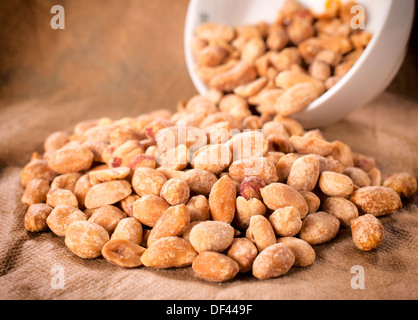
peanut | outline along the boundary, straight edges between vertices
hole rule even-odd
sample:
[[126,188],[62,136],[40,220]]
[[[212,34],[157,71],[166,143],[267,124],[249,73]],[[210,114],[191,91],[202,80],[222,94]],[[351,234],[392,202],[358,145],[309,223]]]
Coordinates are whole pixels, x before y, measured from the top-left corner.
[[143,230],[141,225],[139,221],[131,217],[127,217],[129,218],[124,218],[120,220],[115,229],[111,237],[112,240],[116,239],[125,240],[135,244],[140,245],[142,241]]
[[209,202],[207,198],[205,196],[201,195],[196,195],[198,196],[191,197],[189,200],[186,204],[189,210],[190,216],[190,220],[191,222],[196,221],[204,221],[209,220],[210,216]]
[[155,224],[158,220],[170,206],[164,199],[158,196],[151,195],[147,195],[137,200],[133,203],[133,216],[143,224],[150,227],[154,227]]
[[262,280],[279,277],[287,273],[293,265],[295,261],[295,257],[292,251],[285,245],[280,243],[276,243],[267,248],[256,257],[253,264],[253,274],[257,279]]
[[165,199],[169,204],[173,206],[181,204],[186,204],[189,199],[190,191],[189,187],[186,181],[179,179],[169,179],[163,186],[160,194],[161,198]]
[[250,223],[251,217],[257,215],[262,215],[262,216],[266,214],[266,208],[260,200],[256,198],[252,198],[248,200],[240,196],[236,200],[236,213],[234,219],[234,224],[240,229],[247,229]]
[[43,203],[46,201],[50,188],[48,180],[34,178],[36,179],[34,179],[30,180],[27,184],[24,192],[21,199],[21,202],[28,205],[31,205],[39,203]]
[[192,267],[195,274],[198,278],[208,281],[213,282],[224,282],[230,280],[236,276],[239,271],[239,264],[227,256],[216,252],[203,252],[194,259]]
[[374,249],[378,247],[382,242],[384,238],[385,234],[384,228],[381,222],[374,216],[370,214],[366,214],[354,220],[351,225],[352,235],[353,241],[358,248],[364,251],[369,251]]
[[353,182],[348,176],[334,172],[328,171],[324,171],[321,175],[318,183],[321,190],[323,192],[327,195],[333,197],[346,197],[352,194],[354,186]]
[[91,166],[94,156],[92,152],[88,149],[84,147],[78,146],[71,147],[65,147],[52,152],[48,158],[48,165],[56,172],[63,174],[72,172],[76,172],[86,170]]
[[260,253],[261,252],[268,247],[276,243],[276,239],[274,231],[270,223],[265,217],[260,215],[256,215],[251,217],[249,226],[246,233],[246,237],[255,243]]
[[106,205],[115,203],[125,198],[131,194],[131,185],[127,182],[123,180],[115,180],[97,184],[90,188],[86,196],[85,200],[85,204],[86,208],[97,208]]
[[239,266],[239,273],[246,273],[250,271],[253,263],[258,253],[256,246],[249,240],[245,238],[237,238],[233,240],[233,241],[227,252],[227,256],[237,262]]
[[350,201],[344,198],[334,197],[330,197],[325,200],[322,206],[323,210],[328,213],[336,217],[340,222],[341,226],[350,227],[352,221],[356,219],[359,215],[357,207]]
[[290,169],[289,175],[287,179],[287,184],[295,189],[299,191],[312,191],[315,187],[318,181],[319,176],[320,172],[320,164],[317,158],[308,155],[300,158],[296,160],[293,164]]
[[320,244],[327,242],[331,240],[336,236],[338,232],[340,227],[340,223],[338,219],[332,215],[325,212],[316,212],[318,213],[309,214],[303,221],[302,227],[299,233],[299,237],[306,242],[311,245],[315,245]]
[[277,210],[269,217],[269,221],[273,228],[277,236],[287,237],[294,236],[299,232],[302,226],[302,221],[299,212],[293,207],[284,207],[286,208],[281,208]]
[[26,211],[24,219],[24,223],[26,230],[33,232],[39,232],[48,230],[47,219],[51,212],[52,212],[53,208],[43,203],[38,203],[29,206],[28,210]]
[[228,224],[223,222],[217,221],[205,221],[198,224],[191,230],[189,238],[190,242],[198,253],[201,253],[207,251],[223,252],[225,250],[230,246],[234,238],[234,229]]
[[236,187],[232,179],[228,176],[224,176],[216,182],[213,186],[210,192],[209,199],[209,205],[211,213],[213,220],[222,222],[231,223],[234,217],[235,212]]
[[129,268],[133,268],[142,265],[141,258],[142,254],[146,251],[146,249],[136,244],[126,240],[120,239],[112,239],[103,246],[102,253],[103,257],[110,262],[122,267]]
[[160,172],[154,169],[142,167],[135,170],[132,180],[132,186],[135,191],[139,196],[152,195],[160,195],[162,187],[167,181],[164,175]]
[[88,221],[95,223],[101,226],[111,235],[119,223],[122,219],[126,218],[126,214],[122,211],[116,207],[111,205],[105,205],[96,210],[91,216]]
[[376,216],[380,216],[390,214],[397,210],[402,208],[402,204],[400,196],[392,189],[385,187],[363,187],[354,192],[350,199],[358,208],[362,212]]
[[383,186],[390,188],[397,192],[401,197],[406,198],[410,198],[416,193],[417,189],[417,179],[409,173],[403,172],[405,173],[397,173],[389,175],[383,182]]
[[295,257],[294,265],[300,267],[304,267],[312,265],[314,263],[316,256],[314,249],[305,241],[301,239],[292,237],[283,237],[279,238],[277,242],[283,244],[291,250]]

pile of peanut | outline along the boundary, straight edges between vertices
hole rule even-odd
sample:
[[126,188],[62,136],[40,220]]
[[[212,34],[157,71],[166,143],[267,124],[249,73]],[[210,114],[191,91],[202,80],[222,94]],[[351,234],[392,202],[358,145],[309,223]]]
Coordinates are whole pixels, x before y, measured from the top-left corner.
[[[258,279],[274,278],[286,274],[292,266],[305,267],[315,262],[314,246],[328,242],[335,238],[341,228],[351,228],[353,241],[360,250],[368,251],[377,248],[384,239],[384,227],[377,217],[391,214],[402,208],[402,198],[411,198],[417,189],[417,180],[410,173],[395,173],[384,179],[373,158],[353,152],[349,146],[340,141],[327,142],[320,130],[307,131],[285,112],[277,112],[277,104],[283,110],[293,103],[306,100],[306,95],[289,89],[282,95],[282,89],[272,88],[284,73],[289,86],[301,81],[293,79],[310,79],[303,84],[323,84],[315,71],[327,62],[318,58],[318,54],[335,58],[329,65],[336,65],[335,73],[352,65],[351,58],[340,63],[341,55],[352,49],[330,50],[326,44],[353,43],[359,52],[364,45],[363,34],[328,35],[330,31],[346,30],[345,11],[341,9],[326,19],[320,19],[314,26],[312,15],[295,2],[288,0],[279,20],[286,23],[286,28],[279,25],[236,28],[203,25],[197,33],[206,51],[200,58],[210,57],[211,67],[200,62],[200,70],[211,75],[209,92],[178,103],[176,114],[166,110],[159,110],[133,118],[124,118],[116,121],[106,118],[78,123],[71,135],[61,131],[51,134],[44,143],[44,155],[36,153],[22,171],[21,180],[25,189],[21,201],[29,207],[25,216],[25,228],[32,232],[51,230],[56,236],[65,237],[65,245],[76,255],[87,260],[102,256],[111,263],[128,268],[140,267],[167,268],[191,266],[197,278],[214,282],[228,281],[240,273],[251,272]],[[257,115],[250,107],[256,90],[259,98],[265,95],[273,104],[259,103]],[[311,63],[311,76],[301,72],[299,55]],[[227,54],[213,40],[224,36],[223,44],[235,43]],[[212,52],[224,52],[218,62],[222,66],[213,66]],[[281,50],[288,44],[288,39],[300,47]],[[271,51],[254,50],[259,44],[266,45]],[[232,67],[225,74],[207,70],[226,70],[225,64]],[[275,62],[290,60],[280,69]],[[243,46],[241,51],[234,49],[240,42]],[[320,38],[312,38],[315,28]]]
[[242,25],[235,28],[217,23],[205,23],[197,27],[191,46],[196,63],[195,71],[199,78],[210,87],[225,92],[232,92],[244,100],[261,114],[278,114],[288,116],[301,112],[327,90],[331,89],[352,67],[362,54],[373,36],[363,29],[353,30],[352,23],[357,21],[356,11],[351,10],[357,3],[352,1],[342,3],[338,0],[330,0],[324,13],[318,15],[311,12],[295,0],[286,0],[275,22],[270,25],[263,21],[255,25]]

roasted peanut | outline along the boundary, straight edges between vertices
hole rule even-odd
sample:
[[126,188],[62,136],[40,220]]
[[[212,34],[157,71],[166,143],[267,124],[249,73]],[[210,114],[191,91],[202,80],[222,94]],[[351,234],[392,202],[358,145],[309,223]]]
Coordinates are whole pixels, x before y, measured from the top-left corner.
[[230,246],[234,238],[234,229],[228,224],[223,222],[217,221],[205,221],[198,224],[191,230],[189,238],[191,243],[197,252],[201,253],[207,251],[223,252],[225,250]]
[[279,238],[277,242],[283,244],[291,250],[295,257],[294,266],[304,267],[309,266],[313,264],[315,260],[316,256],[314,249],[305,241],[301,239],[292,237],[283,237]]
[[275,108],[278,114],[285,116],[289,116],[300,112],[308,107],[318,96],[314,86],[308,83],[304,83],[302,84],[298,84],[287,90],[284,94],[280,96],[276,103]]
[[66,144],[69,142],[69,136],[66,132],[62,131],[58,131],[53,133],[47,137],[44,143],[44,148],[45,152],[52,152],[61,148]]
[[154,169],[142,167],[135,170],[132,180],[132,186],[135,191],[139,196],[152,195],[160,195],[162,187],[167,181],[164,175],[160,172]]
[[308,212],[308,207],[306,202],[303,196],[298,192],[294,189],[284,184],[280,183],[273,183],[260,190],[262,198],[264,203],[269,209],[274,210],[290,206],[292,206],[296,208],[302,219],[306,216]]
[[320,244],[327,242],[331,240],[336,236],[338,232],[340,227],[340,223],[338,219],[332,215],[325,212],[316,212],[318,213],[309,214],[303,221],[302,227],[299,233],[299,237],[311,245],[315,245]]
[[109,234],[105,229],[98,225],[94,223],[86,221],[76,221],[69,226],[66,231],[65,236],[65,243],[68,248],[76,255],[84,259],[93,259],[98,257],[102,254],[102,250],[104,246],[109,240]]
[[192,267],[195,274],[198,278],[208,281],[213,282],[224,282],[230,280],[235,277],[239,270],[239,264],[227,256],[226,256],[217,252],[203,252],[194,259]]
[[46,160],[38,159],[37,160],[33,160],[28,163],[23,169],[21,175],[21,184],[25,187],[29,181],[36,178],[39,179],[43,179],[48,181],[52,181],[57,175],[57,173],[51,169]]
[[322,192],[329,196],[334,197],[346,197],[352,194],[354,186],[353,181],[348,176],[334,172],[328,171],[324,171],[321,175],[319,179],[319,186]]
[[192,163],[194,168],[208,171],[214,174],[218,174],[228,167],[231,162],[232,158],[232,154],[230,150],[228,145],[224,144],[216,144],[214,145],[208,145],[199,149],[195,154],[193,158]]
[[133,203],[140,198],[138,195],[133,194],[125,198],[120,201],[120,205],[122,209],[129,217],[133,217]]
[[315,187],[318,181],[319,176],[320,172],[320,163],[316,157],[307,155],[300,158],[296,160],[293,164],[290,169],[289,175],[287,179],[287,184],[295,189],[299,191],[312,191]]
[[115,203],[125,198],[131,194],[131,185],[127,182],[123,180],[115,180],[97,184],[90,188],[86,196],[85,200],[85,204],[86,208],[97,208],[106,205]]
[[277,236],[287,237],[294,236],[299,232],[302,226],[302,221],[299,213],[296,208],[292,207],[286,207],[278,209],[269,217],[269,221],[273,228]]
[[111,235],[119,223],[122,219],[126,218],[126,213],[125,213],[116,207],[111,205],[105,205],[96,210],[91,216],[88,221],[95,223],[101,226]]
[[274,231],[270,223],[265,217],[260,215],[256,215],[251,217],[249,226],[246,233],[246,237],[255,243],[260,253],[261,252],[268,247],[276,243],[276,239]]
[[77,208],[78,206],[78,202],[76,197],[70,190],[64,189],[54,188],[56,189],[50,189],[46,197],[46,203],[52,207],[55,207],[59,205],[69,205]]
[[142,197],[133,203],[133,216],[138,219],[141,223],[153,228],[155,224],[158,220],[170,206],[164,199],[158,196],[151,195],[147,195]]
[[251,217],[257,215],[265,215],[266,211],[266,207],[264,205],[259,199],[255,198],[251,198],[247,200],[241,196],[236,199],[236,213],[234,219],[234,224],[240,229],[245,229],[249,227]]
[[385,231],[383,226],[381,222],[374,216],[370,214],[366,214],[354,220],[351,225],[352,235],[353,241],[358,248],[364,251],[368,251],[372,250],[376,248],[381,244],[383,240],[385,235]]
[[240,185],[240,190],[239,194],[247,200],[249,200],[252,198],[256,198],[260,200],[261,200],[261,198],[260,189],[266,186],[264,180],[258,177],[257,177],[250,176],[243,179]]
[[410,198],[416,193],[417,189],[417,179],[409,173],[403,172],[405,173],[397,173],[389,175],[383,182],[383,186],[390,188],[397,192],[401,197],[406,198]]
[[33,232],[39,232],[48,230],[47,219],[51,212],[52,212],[53,208],[43,203],[39,203],[30,205],[28,209],[25,214],[24,223],[26,230]]
[[140,245],[142,241],[143,230],[140,222],[134,218],[130,217],[120,220],[115,229],[110,239],[119,239],[128,241],[135,244]]
[[295,150],[299,153],[306,154],[314,154],[322,156],[327,156],[332,153],[333,149],[333,144],[322,139],[315,137],[310,137],[306,135],[302,137],[298,136],[293,136],[290,138],[290,142]]
[[308,206],[308,214],[317,212],[318,209],[320,205],[320,200],[318,197],[318,196],[311,192],[305,191],[300,191],[300,193],[304,198]]
[[118,168],[113,168],[109,169],[93,171],[89,172],[89,174],[90,182],[94,185],[103,182],[117,180],[122,180],[126,178],[129,174],[130,173],[130,169],[126,167],[116,167]]
[[362,212],[376,216],[380,216],[393,213],[397,210],[402,208],[402,204],[400,196],[393,189],[385,187],[363,187],[354,192],[350,199],[358,208]]
[[196,221],[204,221],[209,220],[210,216],[210,212],[208,199],[205,196],[201,195],[196,195],[198,196],[191,197],[187,203],[186,204],[189,210],[190,216],[190,220],[191,222]]
[[164,237],[152,243],[145,252],[141,255],[141,262],[148,267],[161,268],[184,267],[192,264],[198,254],[188,240],[177,237]]
[[351,167],[346,167],[343,173],[352,179],[354,186],[359,187],[364,187],[369,186],[371,185],[371,181],[369,175],[365,172],[359,168]]
[[185,231],[188,226],[190,222],[190,216],[188,208],[184,204],[180,204],[182,205],[173,206],[166,210],[163,215],[159,218],[152,229],[147,242],[149,246],[154,242],[161,238],[175,236],[179,236]]
[[368,174],[371,182],[370,183],[371,186],[382,186],[382,176],[380,170],[376,168],[373,168]]
[[323,210],[328,213],[336,217],[340,222],[341,226],[348,227],[350,226],[352,221],[358,217],[359,215],[357,208],[352,202],[344,198],[334,197],[330,197],[325,200],[322,206]]
[[49,183],[47,180],[41,179],[31,179],[27,184],[24,192],[21,199],[22,203],[29,205],[31,205],[45,202],[47,198],[47,195],[50,189]]
[[92,152],[88,149],[84,147],[78,146],[74,146],[70,147],[65,147],[52,152],[48,158],[48,164],[54,171],[62,174],[66,173],[75,172],[86,170],[91,166],[94,156]]
[[136,244],[126,240],[120,239],[112,239],[105,244],[102,250],[102,254],[104,258],[110,262],[122,267],[129,268],[133,268],[142,265],[141,258],[142,254],[146,251],[146,249]]
[[186,204],[189,198],[190,192],[189,186],[188,186],[187,182],[181,179],[169,179],[163,186],[160,194],[161,198],[165,199],[169,204],[173,206],[181,204]]
[[213,186],[210,192],[209,199],[209,205],[211,213],[213,220],[222,222],[231,223],[234,217],[235,212],[236,187],[232,179],[228,176],[224,176],[216,182]]
[[229,173],[232,179],[241,182],[247,177],[252,176],[260,178],[267,184],[269,184],[278,181],[277,172],[273,162],[263,157],[261,158],[256,158],[244,159],[235,161],[230,165],[229,169]]
[[285,245],[280,243],[276,243],[267,248],[262,252],[258,255],[254,261],[252,269],[253,270],[253,274],[257,279],[262,280],[279,277],[287,273],[293,265],[295,261],[295,256],[291,250]]
[[74,187],[74,191],[73,192],[77,199],[79,204],[84,206],[85,202],[85,199],[88,193],[88,192],[93,185],[91,184],[90,179],[88,174],[85,174],[78,179]]
[[237,238],[233,240],[233,241],[227,252],[227,256],[237,262],[239,266],[239,273],[246,273],[250,271],[253,263],[258,253],[256,246],[249,240],[245,238]]
[[65,236],[66,231],[71,224],[77,221],[86,221],[87,219],[86,215],[78,209],[68,205],[59,205],[53,209],[46,220],[48,226],[56,235],[61,236]]
[[255,69],[253,65],[244,61],[239,62],[233,67],[229,70],[215,76],[211,79],[209,83],[211,87],[215,88],[222,91],[229,92],[233,91],[236,87],[247,82],[253,81],[256,77],[256,73]]

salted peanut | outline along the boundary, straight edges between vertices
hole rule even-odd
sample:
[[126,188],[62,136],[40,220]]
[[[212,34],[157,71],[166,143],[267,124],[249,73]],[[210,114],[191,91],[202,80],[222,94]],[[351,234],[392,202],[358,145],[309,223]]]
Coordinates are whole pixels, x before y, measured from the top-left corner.
[[385,236],[385,231],[383,226],[381,222],[374,216],[370,214],[366,214],[354,220],[351,225],[352,235],[353,241],[357,247],[361,250],[366,251],[370,251],[378,247],[382,242]]
[[295,236],[300,230],[302,225],[302,221],[299,213],[296,208],[292,207],[284,207],[286,208],[281,208],[277,210],[269,217],[269,221],[273,228],[277,236],[287,237],[288,236]]
[[239,264],[229,257],[220,253],[216,252],[203,252],[196,257],[193,261],[192,268],[196,276],[201,279],[206,281],[215,282],[223,282],[228,281],[235,277],[239,270]]
[[235,36],[235,32],[233,28],[223,24],[215,23],[204,23],[200,25],[195,29],[195,36],[201,39],[209,41],[212,40],[223,40],[227,42],[232,41]]
[[311,102],[312,102],[319,96],[316,91],[314,86],[308,83],[303,83],[294,86],[287,90],[284,94],[280,96],[276,103],[275,107],[277,112],[278,113],[284,116],[289,116],[300,112],[307,108]]
[[272,151],[270,151],[265,154],[265,156],[266,158],[274,163],[274,164],[276,167],[279,161],[285,154],[284,152]]
[[178,145],[177,147],[169,149],[160,156],[156,158],[157,163],[163,166],[177,170],[182,170],[187,167],[190,158],[189,149],[184,145]]
[[320,165],[318,159],[312,156],[308,155],[297,159],[295,161],[290,169],[289,175],[287,179],[287,184],[298,191],[312,191],[315,187],[318,181],[319,176],[320,172],[319,171]]
[[248,159],[257,157],[261,157],[267,152],[268,148],[268,143],[264,136],[262,132],[256,131],[246,131],[235,135],[228,141],[228,145],[232,151],[234,161],[242,159]]
[[175,124],[170,120],[162,118],[157,118],[154,120],[146,126],[143,130],[147,138],[151,139],[155,139],[159,131],[165,128],[171,127]]
[[84,206],[86,197],[88,192],[93,185],[92,185],[90,181],[89,174],[85,174],[78,179],[74,187],[74,191],[73,192],[77,199],[79,204],[80,205]]
[[143,224],[153,228],[155,224],[164,213],[170,206],[164,199],[158,196],[152,195],[147,195],[142,197],[133,203],[133,216]]
[[370,181],[370,186],[382,186],[382,176],[380,170],[376,168],[374,168],[368,173],[371,183]]
[[307,39],[313,37],[315,33],[315,29],[312,24],[311,22],[300,21],[299,19],[295,19],[287,26],[286,30],[290,41],[297,45]]
[[320,139],[325,141],[326,140],[323,135],[320,129],[313,129],[315,130],[310,130],[306,132],[303,136],[305,138],[315,138]]
[[340,62],[342,58],[342,54],[338,52],[329,50],[321,50],[315,57],[315,61],[320,61],[324,62],[329,65],[333,67],[336,67]]
[[189,238],[191,243],[197,252],[201,253],[207,251],[222,252],[228,248],[231,244],[234,238],[234,229],[229,224],[219,221],[205,221],[194,226],[190,233]]
[[355,49],[365,49],[370,42],[372,38],[372,34],[364,30],[358,30],[351,35],[350,39]]
[[274,67],[280,72],[288,70],[293,66],[291,65],[300,65],[301,63],[301,58],[297,48],[286,48],[279,52],[273,52],[269,54],[269,60]]
[[172,179],[183,179],[185,174],[185,172],[166,167],[160,167],[156,169],[156,170],[160,172],[165,176],[167,180]]
[[272,88],[265,88],[256,95],[249,98],[248,99],[249,104],[258,105],[258,111],[262,111],[264,113],[272,114],[276,114],[275,108],[275,104],[278,98],[284,93],[284,89]]
[[244,107],[248,107],[248,104],[244,98],[236,94],[228,94],[224,96],[223,96],[219,102],[219,110],[223,112],[228,112],[232,110],[235,107],[239,106]]
[[303,196],[298,192],[294,189],[285,184],[279,183],[273,183],[260,190],[264,203],[269,209],[273,210],[277,210],[285,207],[292,206],[296,208],[300,215],[302,219],[307,215],[308,211],[308,206]]
[[227,256],[229,257],[238,263],[240,273],[246,273],[250,271],[253,263],[258,253],[257,249],[253,242],[252,242],[246,238],[235,238],[232,243],[227,252]]
[[164,175],[160,172],[154,169],[142,167],[135,170],[132,180],[132,186],[137,194],[140,196],[151,195],[160,195],[161,190],[163,186],[167,180]]
[[205,196],[201,195],[197,195],[190,198],[186,205],[188,207],[190,216],[190,220],[191,222],[196,221],[205,221],[209,219],[210,217],[210,212],[208,199]]
[[85,208],[97,208],[106,205],[115,203],[127,197],[132,193],[131,186],[127,181],[121,180],[115,180],[97,184],[90,188],[86,196],[85,201]]
[[59,205],[51,211],[46,220],[48,226],[56,235],[61,236],[65,236],[66,231],[71,224],[77,221],[86,221],[87,217],[82,211],[78,209],[68,205]]
[[218,45],[209,45],[196,52],[195,57],[196,61],[198,65],[202,65],[212,67],[220,65],[227,56],[228,55],[228,51],[223,47]]
[[259,252],[261,252],[268,247],[276,243],[276,239],[274,231],[270,223],[264,216],[260,215],[256,215],[251,217],[249,226],[246,232],[246,238],[247,238],[255,243],[257,247]]
[[144,147],[139,140],[129,140],[119,146],[112,152],[111,157],[108,162],[110,167],[114,168],[119,167],[128,167],[133,159],[138,155],[144,153]]
[[186,229],[181,236],[184,239],[188,241],[190,241],[190,234],[192,229],[197,225],[201,223],[206,222],[202,220],[200,221],[196,221],[190,222],[189,226]]
[[299,153],[306,154],[314,154],[322,156],[327,156],[332,153],[333,149],[333,144],[322,139],[316,137],[312,137],[302,136],[304,137],[296,136],[292,136],[289,140],[294,149]]
[[350,147],[346,144],[339,141],[335,141],[331,144],[333,145],[333,150],[331,154],[331,155],[334,159],[339,161],[344,167],[354,167],[354,160],[352,152]]
[[[148,147],[145,152],[145,155],[154,157],[155,159],[158,150],[158,146],[154,145],[149,147]],[[136,158],[134,158],[130,161],[134,161],[132,160]]]
[[288,44],[289,40],[289,39],[285,30],[281,28],[276,28],[272,30],[271,30],[268,35],[266,41],[267,48],[273,51],[279,51],[283,49]]
[[244,130],[254,130],[261,129],[262,127],[262,122],[259,116],[250,116],[243,119],[242,125]]
[[376,168],[376,161],[373,157],[367,156],[364,155],[359,153],[353,152],[354,164],[354,166],[359,168],[366,172],[370,172],[372,169]]
[[139,195],[133,194],[125,198],[120,201],[120,205],[122,209],[127,215],[129,217],[133,217],[133,203],[141,197],[137,196]]
[[237,37],[242,38],[246,40],[249,40],[253,38],[262,38],[262,35],[259,28],[255,25],[240,25],[235,28],[237,36]]
[[352,221],[356,219],[359,215],[357,207],[350,201],[344,198],[336,197],[331,197],[326,199],[322,205],[322,209],[326,212],[336,217],[340,222],[341,226],[348,227],[351,225]]
[[330,171],[338,173],[343,173],[345,169],[344,167],[338,160],[330,159],[329,156],[327,158],[322,156],[312,154],[311,156],[313,156],[317,158],[320,164],[320,174],[326,171]]
[[289,135],[287,131],[283,125],[279,122],[275,121],[269,121],[263,124],[263,133],[267,138],[270,143],[270,140],[276,140],[276,138],[282,139],[286,141],[288,141],[289,137]]
[[84,211],[83,211],[86,215],[88,219],[92,216],[97,209],[98,208],[93,208],[95,209],[84,209]]
[[247,229],[250,224],[251,217],[254,216],[260,215],[264,216],[266,213],[266,208],[264,204],[260,200],[256,198],[252,198],[248,200],[242,197],[238,197],[236,200],[236,213],[234,219],[234,224],[237,228],[242,229]]
[[348,167],[346,168],[345,168],[343,173],[351,178],[351,179],[356,187],[361,187],[370,186],[371,182],[368,174],[361,169],[359,168],[352,167]]
[[180,236],[184,232],[188,226],[190,222],[190,216],[188,208],[183,204],[181,205],[173,206],[166,210],[163,215],[159,218],[152,229],[147,242],[148,246],[159,239],[166,237],[176,236]]
[[117,167],[119,168],[114,168],[102,170],[93,171],[89,172],[89,174],[90,182],[94,185],[103,182],[117,180],[121,180],[125,178],[129,175],[130,171],[130,168],[126,167]]
[[262,252],[258,255],[254,261],[252,268],[253,274],[257,279],[262,280],[276,278],[283,275],[287,273],[294,264],[295,260],[295,256],[291,250],[285,245],[280,243],[276,243],[267,248]]
[[417,190],[417,179],[413,176],[406,172],[401,173],[396,173],[392,174],[385,178],[383,182],[383,186],[390,188],[397,192],[401,197],[406,198],[410,198],[414,195]]
[[51,188],[57,188],[71,190],[69,191],[74,192],[75,187],[76,183],[81,176],[81,174],[76,172],[72,173],[69,173],[61,175],[55,177],[51,184]]
[[[195,67],[195,71],[199,78],[203,81],[207,83],[208,83],[215,77],[230,70],[235,67],[238,63],[238,60],[234,59],[228,59],[226,62],[218,66],[212,67],[203,66]],[[223,90],[218,90],[221,91]]]
[[390,188],[384,187],[375,186],[373,187],[365,187],[361,188],[354,192],[350,199],[358,208],[362,212],[376,216],[376,217],[385,215],[390,214],[402,208],[402,204],[400,196],[397,192]]
[[298,159],[298,156],[293,153],[288,153],[280,159],[276,165],[277,173],[280,182],[285,182],[288,178],[291,168],[296,160]]
[[315,87],[315,92],[317,97],[321,95],[325,91],[325,87],[321,81],[315,79],[308,74],[297,71],[287,70],[289,71],[284,71],[278,74],[274,81],[276,86],[287,90],[297,85],[308,83]]
[[189,198],[190,194],[190,190],[187,182],[181,179],[169,179],[163,186],[160,194],[161,198],[165,199],[169,204],[174,206],[181,204],[186,204]]
[[27,184],[24,192],[21,199],[22,203],[29,205],[31,205],[39,203],[43,203],[47,200],[47,195],[50,189],[49,183],[47,180],[41,179],[31,179]]
[[320,201],[319,197],[312,192],[304,191],[300,191],[300,193],[304,198],[308,206],[308,214],[314,213],[317,212],[320,205]]
[[91,166],[94,156],[92,152],[88,149],[80,146],[72,146],[70,147],[65,147],[52,152],[48,158],[48,164],[54,171],[62,174],[66,173],[75,172],[86,170]]
[[326,88],[326,90],[329,90],[337,84],[341,79],[341,77],[337,76],[333,76],[329,78],[324,82],[324,84]]
[[53,133],[47,137],[44,143],[44,148],[45,152],[52,152],[61,148],[66,144],[69,142],[69,136],[66,132],[62,131],[58,131]]
[[142,240],[140,246],[147,248],[148,246],[147,244],[148,238],[151,232],[151,229],[143,229],[143,233]]
[[241,54],[241,60],[250,63],[252,63],[263,54],[266,50],[266,45],[263,40],[263,39],[257,37],[253,37],[255,38],[252,38],[247,41],[242,49]]
[[266,185],[263,179],[262,179],[258,177],[250,176],[243,179],[240,185],[240,190],[239,194],[247,200],[249,200],[252,198],[256,198],[260,200],[261,200],[261,198],[260,189],[265,187]]
[[107,231],[103,228],[97,224],[86,221],[76,221],[69,226],[65,234],[65,243],[68,248],[76,255],[84,259],[93,259],[101,256],[103,247],[109,240],[109,235]]
[[345,175],[334,172],[329,171],[325,171],[320,175],[319,182],[319,186],[322,192],[329,196],[336,197],[346,197],[352,194],[354,186],[353,182],[350,177]]
[[46,203],[52,207],[54,207],[54,208],[59,205],[67,205],[78,208],[78,202],[76,196],[69,190],[65,189],[53,188],[55,189],[50,189],[46,197]]
[[298,135],[296,136],[301,136],[305,134],[305,131],[302,126],[299,122],[291,118],[282,116],[283,115],[276,115],[273,121],[280,122],[287,131],[289,135],[289,136]]
[[331,69],[330,65],[325,62],[321,60],[315,59],[309,68],[309,74],[314,78],[318,80],[323,81],[327,80],[331,75]]
[[24,187],[26,186],[29,181],[36,178],[39,179],[43,179],[48,181],[52,181],[57,175],[57,173],[52,170],[48,164],[49,163],[45,160],[33,160],[27,164],[23,169],[21,175],[21,182]]
[[221,221],[227,223],[232,223],[235,213],[236,186],[232,179],[228,176],[223,176],[214,184],[210,192],[209,197],[209,205],[213,221]]
[[265,77],[261,77],[247,84],[244,84],[239,86],[234,89],[234,93],[240,97],[247,98],[255,95],[259,93],[266,85],[268,81],[269,80]]
[[302,227],[299,233],[299,237],[306,242],[311,245],[316,245],[321,244],[327,242],[331,240],[336,236],[338,232],[340,227],[340,223],[338,219],[332,215],[325,212],[316,212],[318,213],[309,214],[303,221]]
[[111,205],[104,205],[95,211],[89,219],[90,222],[95,223],[101,226],[110,234],[112,234],[121,220],[127,217],[126,213],[125,213],[116,207]]
[[210,88],[206,94],[205,97],[209,99],[209,100],[215,104],[216,104],[220,103],[220,101],[224,95],[223,92],[212,88]]
[[188,184],[191,191],[197,194],[201,194],[206,196],[210,193],[212,188],[218,179],[214,174],[208,171],[200,169],[192,169],[185,172],[183,178]]
[[31,204],[25,214],[24,221],[25,229],[32,232],[39,232],[48,230],[47,219],[51,212],[52,212],[53,208],[43,203]]
[[334,72],[335,76],[337,76],[341,77],[348,73],[363,53],[363,49],[358,49],[356,50],[344,57],[343,62],[342,62],[338,65],[335,67]]
[[142,226],[140,222],[134,218],[124,218],[120,220],[115,230],[112,235],[111,239],[119,239],[124,240],[140,245],[142,241],[142,232],[143,234]]
[[228,167],[231,162],[232,158],[232,154],[230,149],[227,144],[216,144],[214,145],[208,145],[201,148],[196,152],[192,160],[192,164],[195,169],[199,169],[208,171],[214,174],[218,174]]
[[[198,54],[198,53],[206,47],[208,46],[208,41],[195,37],[193,37],[190,44],[191,49],[194,56],[195,58]],[[150,121],[152,121],[151,119]]]
[[240,85],[251,81],[255,79],[257,75],[255,69],[253,65],[249,63],[244,61],[240,61],[231,69],[227,71],[215,76],[210,80],[209,85],[215,89],[227,92],[233,91],[233,89]]
[[122,145],[128,141],[142,140],[144,137],[144,135],[138,132],[133,128],[129,126],[120,126],[122,127],[117,127],[110,132],[109,135],[109,139],[110,145],[117,147]]
[[278,181],[277,172],[273,162],[263,157],[261,158],[244,159],[235,161],[230,165],[229,169],[229,173],[231,178],[241,183],[246,177],[252,176],[260,178],[268,185],[269,184]]
[[197,256],[197,253],[189,241],[178,237],[164,237],[152,243],[142,255],[141,258],[142,263],[147,267],[162,268],[184,267],[191,265]]
[[102,250],[102,254],[105,259],[110,262],[119,266],[126,268],[133,268],[142,265],[141,258],[142,254],[147,250],[139,245],[123,239],[112,239],[105,244]]
[[287,248],[291,250],[295,257],[294,266],[303,267],[309,266],[313,264],[315,260],[316,256],[314,249],[305,241],[301,239],[293,237],[282,237],[277,240],[277,243],[284,244]]

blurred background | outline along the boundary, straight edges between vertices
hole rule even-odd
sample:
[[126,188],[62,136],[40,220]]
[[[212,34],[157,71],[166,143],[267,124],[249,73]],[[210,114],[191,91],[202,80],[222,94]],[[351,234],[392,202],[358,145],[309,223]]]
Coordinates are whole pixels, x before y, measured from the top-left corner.
[[[66,0],[1,0],[0,5],[0,119],[2,140],[14,139],[20,144],[29,144],[26,150],[33,150],[35,144],[38,148],[46,136],[52,131],[72,128],[77,121],[106,116],[117,119],[126,116],[135,116],[148,110],[159,108],[175,109],[177,101],[190,97],[196,93],[186,69],[183,46],[183,32],[188,0]],[[418,102],[418,24],[417,16],[406,59],[400,72],[387,91]],[[52,6],[58,4],[65,8],[65,30],[53,30],[50,25]],[[16,147],[8,147],[8,154],[3,159],[13,158]],[[20,134],[19,125],[32,135]]]

